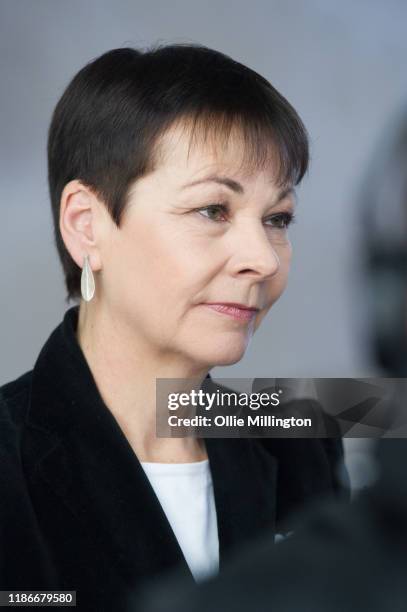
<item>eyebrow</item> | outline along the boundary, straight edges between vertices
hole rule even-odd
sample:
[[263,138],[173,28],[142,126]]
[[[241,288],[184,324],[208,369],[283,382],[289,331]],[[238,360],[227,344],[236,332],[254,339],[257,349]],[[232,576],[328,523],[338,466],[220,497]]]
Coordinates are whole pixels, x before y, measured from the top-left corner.
[[[223,185],[227,187],[234,192],[240,194],[244,194],[244,188],[240,183],[235,180],[228,177],[221,176],[217,175],[212,175],[203,179],[197,180],[187,184],[183,185],[182,190],[193,186],[198,185],[203,183],[212,182]],[[291,194],[295,195],[295,191],[294,187],[290,186],[289,187],[283,188],[279,194],[276,203],[280,202],[282,200]]]

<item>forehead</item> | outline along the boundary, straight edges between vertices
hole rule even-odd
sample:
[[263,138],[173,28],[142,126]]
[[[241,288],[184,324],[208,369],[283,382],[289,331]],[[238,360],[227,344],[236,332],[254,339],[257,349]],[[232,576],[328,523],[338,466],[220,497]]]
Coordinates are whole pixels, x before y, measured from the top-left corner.
[[271,142],[268,158],[261,162],[251,159],[242,134],[238,129],[233,129],[227,137],[223,134],[216,133],[216,129],[208,130],[205,134],[200,131],[192,134],[190,126],[181,124],[170,128],[163,136],[160,141],[156,158],[156,172],[158,176],[173,183],[193,182],[210,175],[223,175],[245,182],[261,182],[272,186],[276,173],[276,158]]

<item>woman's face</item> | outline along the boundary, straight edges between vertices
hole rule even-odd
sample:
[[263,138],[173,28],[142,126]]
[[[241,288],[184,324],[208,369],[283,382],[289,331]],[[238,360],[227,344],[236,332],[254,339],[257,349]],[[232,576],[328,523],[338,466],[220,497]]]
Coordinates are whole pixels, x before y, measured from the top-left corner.
[[[238,173],[242,154],[239,144],[230,142],[227,151],[216,157],[210,147],[195,145],[187,159],[189,138],[184,132],[173,130],[166,135],[164,143],[165,158],[153,173],[135,182],[130,193],[128,206],[119,229],[111,221],[100,242],[100,251],[102,267],[97,290],[111,313],[148,346],[169,357],[181,356],[199,367],[231,364],[241,360],[253,334],[274,302],[280,297],[286,285],[291,256],[291,247],[285,226],[294,210],[294,192],[278,188],[270,178],[271,169],[248,174]],[[212,308],[207,303],[240,303],[259,308],[249,319],[240,319]]]

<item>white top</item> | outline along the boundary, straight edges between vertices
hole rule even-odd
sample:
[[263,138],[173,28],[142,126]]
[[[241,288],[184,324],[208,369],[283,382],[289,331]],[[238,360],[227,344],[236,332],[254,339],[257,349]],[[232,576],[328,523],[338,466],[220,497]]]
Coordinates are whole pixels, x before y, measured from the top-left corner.
[[140,462],[149,480],[166,515],[192,573],[197,582],[217,572],[219,568],[219,545],[216,513],[213,490],[213,486],[208,459],[202,461],[190,463],[160,463]]

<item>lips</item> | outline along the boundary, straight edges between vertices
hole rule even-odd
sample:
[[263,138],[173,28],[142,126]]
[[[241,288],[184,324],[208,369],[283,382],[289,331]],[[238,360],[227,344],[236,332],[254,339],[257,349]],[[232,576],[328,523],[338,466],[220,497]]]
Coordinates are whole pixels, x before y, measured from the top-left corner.
[[251,307],[238,303],[206,303],[203,305],[223,315],[226,315],[238,320],[245,321],[249,321],[253,319],[259,310],[257,307]]
[[260,309],[254,306],[252,307],[239,303],[223,302],[225,303],[207,303],[207,305],[214,305],[219,306],[232,307],[237,308],[243,310],[248,310],[257,312]]

